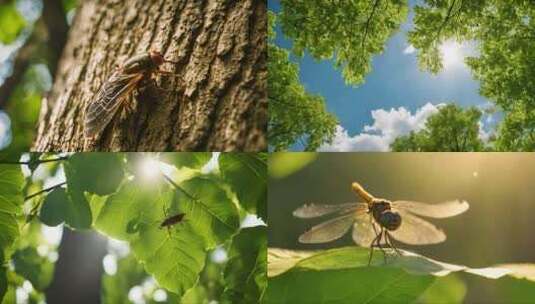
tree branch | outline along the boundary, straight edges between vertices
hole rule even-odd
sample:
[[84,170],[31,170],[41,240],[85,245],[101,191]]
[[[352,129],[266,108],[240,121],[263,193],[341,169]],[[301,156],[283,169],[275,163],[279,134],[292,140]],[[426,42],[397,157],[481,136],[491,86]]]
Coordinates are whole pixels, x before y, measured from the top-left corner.
[[27,196],[24,200],[26,201],[34,197],[42,194],[53,190],[66,184],[67,184],[67,182],[64,182],[57,184],[53,186],[49,187],[37,192]]
[[370,24],[373,17],[379,4],[380,0],[376,0],[372,9],[372,11],[366,22],[365,31],[364,36],[362,42],[362,48],[364,49],[369,29]]
[[455,6],[456,0],[453,0],[451,3],[450,8],[449,6],[447,14],[446,16],[439,28],[437,33],[434,38],[432,43],[435,43],[439,38],[440,40],[440,36],[443,29],[447,24],[452,15],[452,11],[454,6]]

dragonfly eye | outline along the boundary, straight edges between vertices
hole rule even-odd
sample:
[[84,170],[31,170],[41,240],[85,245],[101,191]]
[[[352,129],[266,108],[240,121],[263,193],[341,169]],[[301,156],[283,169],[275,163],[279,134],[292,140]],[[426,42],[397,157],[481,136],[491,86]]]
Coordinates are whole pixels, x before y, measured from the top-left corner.
[[401,217],[398,212],[386,211],[381,214],[380,218],[380,222],[382,226],[389,230],[394,230],[398,229],[401,224]]

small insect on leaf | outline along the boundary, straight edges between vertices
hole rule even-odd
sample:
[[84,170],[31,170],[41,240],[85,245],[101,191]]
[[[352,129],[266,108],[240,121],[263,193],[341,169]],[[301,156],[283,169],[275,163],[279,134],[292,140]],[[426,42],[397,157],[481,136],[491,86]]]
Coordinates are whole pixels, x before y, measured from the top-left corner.
[[166,62],[171,63],[177,63],[172,61],[164,59],[161,53],[156,51],[152,51],[147,53],[135,56],[124,63],[122,67],[117,68],[111,75],[102,85],[94,99],[86,105],[84,124],[84,136],[89,139],[96,139],[110,122],[118,111],[125,106],[124,101],[131,92],[138,87],[142,79],[151,77],[153,73],[172,74],[171,72],[159,70],[159,66]]
[[167,218],[160,224],[160,228],[169,227],[170,227],[178,223],[182,222],[183,219],[185,215],[185,213],[181,213],[174,215]]

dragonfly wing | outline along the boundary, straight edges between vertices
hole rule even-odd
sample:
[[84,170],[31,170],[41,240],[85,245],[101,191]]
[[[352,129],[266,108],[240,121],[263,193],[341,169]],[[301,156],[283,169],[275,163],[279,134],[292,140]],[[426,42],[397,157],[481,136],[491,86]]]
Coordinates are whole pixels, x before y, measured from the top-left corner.
[[429,204],[411,201],[396,201],[392,203],[392,207],[419,215],[434,218],[445,218],[455,216],[464,212],[469,209],[469,204],[465,201],[455,200],[445,202],[436,204]]
[[371,217],[371,215],[367,214],[363,214],[356,217],[355,224],[354,222],[352,237],[355,243],[363,247],[370,247],[373,241],[376,237],[379,231],[376,232],[373,227],[373,223]]
[[332,241],[338,239],[344,235],[348,231],[355,219],[355,214],[348,214],[330,220],[320,224],[314,226],[299,237],[299,242],[304,243],[323,243]]
[[347,212],[363,210],[367,210],[367,204],[363,203],[345,203],[343,204],[332,205],[318,204],[306,204],[299,208],[294,211],[293,214],[295,217],[302,218],[313,218],[337,212],[343,213]]
[[402,219],[400,227],[396,230],[390,231],[388,232],[397,240],[407,244],[415,245],[436,244],[445,241],[446,237],[445,233],[430,223],[412,214],[404,212],[400,214]]

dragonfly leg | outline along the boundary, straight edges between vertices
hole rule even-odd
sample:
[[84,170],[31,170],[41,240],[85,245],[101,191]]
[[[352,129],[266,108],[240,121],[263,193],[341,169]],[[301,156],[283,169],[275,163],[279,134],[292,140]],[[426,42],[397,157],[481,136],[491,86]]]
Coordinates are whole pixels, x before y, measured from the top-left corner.
[[391,236],[390,235],[387,231],[386,233],[386,237],[387,243],[388,244],[390,248],[394,249],[394,250],[398,256],[402,256],[401,252],[397,247],[393,245]]
[[[379,239],[377,243],[378,247],[379,247],[383,254],[384,260],[385,265],[387,262],[386,252],[381,244],[381,241],[383,237],[383,234],[385,234],[385,231],[383,227],[382,226],[379,235]],[[386,240],[386,235],[385,237],[385,242]]]
[[374,249],[377,245],[375,244],[377,241],[380,235],[378,234],[376,234],[376,236],[370,245],[370,254],[369,259],[368,266],[370,266],[372,260]]

